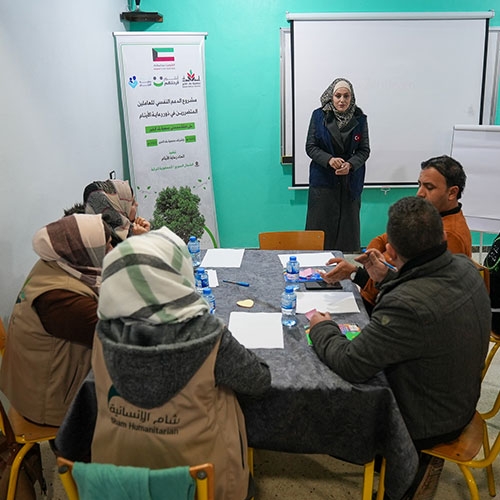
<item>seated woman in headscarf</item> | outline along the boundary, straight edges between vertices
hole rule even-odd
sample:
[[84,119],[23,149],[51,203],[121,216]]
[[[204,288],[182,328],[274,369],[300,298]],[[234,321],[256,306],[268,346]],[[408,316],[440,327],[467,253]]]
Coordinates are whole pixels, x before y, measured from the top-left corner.
[[74,214],[63,218],[40,229],[33,238],[33,247],[39,258],[27,278],[17,298],[10,320],[7,336],[6,348],[2,361],[0,376],[0,387],[16,410],[33,422],[44,425],[59,426],[78,388],[90,370],[92,346],[97,318],[97,305],[103,259],[106,252],[111,249],[111,230],[103,221],[101,215]]
[[105,181],[95,181],[87,186],[84,191],[83,199],[86,213],[95,214],[103,214],[103,218],[113,229],[115,233],[113,240],[114,245],[132,235],[144,234],[150,230],[150,223],[144,218],[137,216],[137,210],[138,204],[128,181],[109,179]]
[[140,237],[130,238],[118,245],[104,260],[102,285],[98,309],[99,320],[94,345],[92,364],[95,381],[98,411],[91,453],[93,462],[146,467],[155,469],[209,462],[216,466],[216,500],[242,500],[247,498],[250,479],[247,458],[247,439],[244,418],[235,393],[259,396],[270,387],[271,378],[268,366],[238,342],[220,319],[209,313],[209,305],[196,291],[190,255],[184,242],[170,230],[164,227]]

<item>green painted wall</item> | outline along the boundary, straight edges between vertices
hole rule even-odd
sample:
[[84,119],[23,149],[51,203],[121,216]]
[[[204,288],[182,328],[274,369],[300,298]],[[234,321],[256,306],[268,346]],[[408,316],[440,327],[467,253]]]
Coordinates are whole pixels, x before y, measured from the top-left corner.
[[[129,28],[135,31],[149,30],[176,32],[207,32],[206,53],[207,101],[213,177],[220,242],[225,247],[257,247],[259,231],[304,229],[308,191],[300,190],[289,190],[292,180],[291,167],[280,164],[280,45],[279,28],[288,27],[286,12],[326,12],[477,11],[500,10],[500,0],[414,0],[409,10],[401,1],[361,0],[355,4],[346,0],[185,0],[174,2],[163,0],[142,0],[142,10],[161,12],[164,17],[164,23],[151,25],[137,24]],[[392,189],[387,194],[378,189],[365,189],[362,199],[362,244],[366,245],[372,237],[385,230],[386,216],[389,205],[401,197],[415,194],[415,189]],[[492,19],[491,25],[500,25],[500,14]],[[335,47],[330,54],[325,53],[325,57],[335,57]],[[415,165],[415,179],[418,177],[419,165]],[[479,236],[474,234],[474,243],[478,244]],[[496,122],[500,123],[500,111]]]

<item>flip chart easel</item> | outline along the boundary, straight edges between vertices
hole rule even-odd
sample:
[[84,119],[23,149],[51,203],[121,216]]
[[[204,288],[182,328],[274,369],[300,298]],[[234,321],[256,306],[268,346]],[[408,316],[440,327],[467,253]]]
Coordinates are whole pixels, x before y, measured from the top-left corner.
[[454,125],[451,156],[460,162],[464,168],[467,176],[466,186],[461,201],[463,205],[463,211],[470,229],[480,233],[480,260],[482,260],[483,233],[500,233],[500,198],[499,194],[500,186],[500,126],[486,125]]

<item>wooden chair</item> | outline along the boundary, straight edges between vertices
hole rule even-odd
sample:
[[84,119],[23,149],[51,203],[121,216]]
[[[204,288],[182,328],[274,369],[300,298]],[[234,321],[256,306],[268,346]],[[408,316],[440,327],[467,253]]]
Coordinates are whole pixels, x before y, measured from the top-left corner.
[[324,250],[324,231],[303,231],[259,232],[259,245],[260,249],[269,250]]
[[482,374],[483,380],[491,363],[497,352],[500,347],[500,336],[491,330],[490,335],[490,344],[493,344],[490,349],[486,358],[485,363]]
[[[487,424],[487,420],[491,418],[497,414],[500,408],[500,392],[498,393],[493,409],[483,415],[476,411],[472,420],[457,439],[449,443],[437,445],[431,449],[423,450],[423,452],[457,464],[464,476],[468,486],[472,500],[479,500],[479,494],[477,485],[470,469],[477,468],[486,469],[489,494],[494,497],[496,494],[492,465],[499,453],[500,449],[500,432],[498,433],[492,446],[490,444]],[[476,457],[483,448],[483,458]]]
[[[14,500],[18,483],[19,471],[28,452],[38,443],[55,439],[58,428],[54,427],[37,425],[28,421],[11,406],[7,412],[0,400],[0,430],[7,439],[10,449],[9,462],[11,465],[7,495],[5,500]],[[0,319],[0,352],[3,354],[5,347],[5,329]],[[42,490],[45,490],[45,484],[41,484]]]
[[4,356],[3,355],[5,349],[6,341],[6,331],[2,320],[0,317],[0,356]]
[[[471,495],[471,500],[479,500],[479,492],[474,478],[470,469],[475,468],[486,468],[488,487],[490,496],[496,496],[496,491],[492,466],[500,450],[500,431],[495,438],[494,445],[490,447],[489,435],[486,421],[496,415],[500,409],[500,391],[490,412],[482,414],[476,411],[471,421],[458,438],[452,442],[437,445],[430,449],[422,450],[422,452],[457,464],[464,476]],[[379,489],[375,500],[382,500],[384,493],[384,480],[386,464],[383,459],[379,482]],[[483,459],[475,458],[483,448]],[[368,468],[372,463],[365,465],[365,482]]]
[[[195,500],[215,500],[214,485],[214,468],[213,464],[207,463],[200,465],[189,467],[189,473],[196,483]],[[79,495],[77,485],[72,474],[74,463],[62,457],[57,457],[58,473],[69,500],[79,500]]]
[[[485,363],[482,374],[482,380],[485,377],[489,367],[498,350],[500,347],[500,336],[492,331],[490,333],[490,343],[493,344],[490,349],[486,358]],[[480,274],[484,281],[487,290],[489,295],[490,289],[490,274],[488,268],[476,262],[474,262]]]
[[474,261],[474,263],[484,281],[486,289],[487,289],[489,295],[490,289],[490,276],[489,269],[486,267]]

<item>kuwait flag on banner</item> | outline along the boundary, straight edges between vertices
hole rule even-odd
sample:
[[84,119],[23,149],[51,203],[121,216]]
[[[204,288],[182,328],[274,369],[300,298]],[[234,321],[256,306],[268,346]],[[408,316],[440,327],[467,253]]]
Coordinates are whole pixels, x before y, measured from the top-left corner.
[[174,48],[154,48],[152,49],[153,57],[153,61],[156,62],[171,62],[175,61],[175,58],[173,54],[174,50]]

